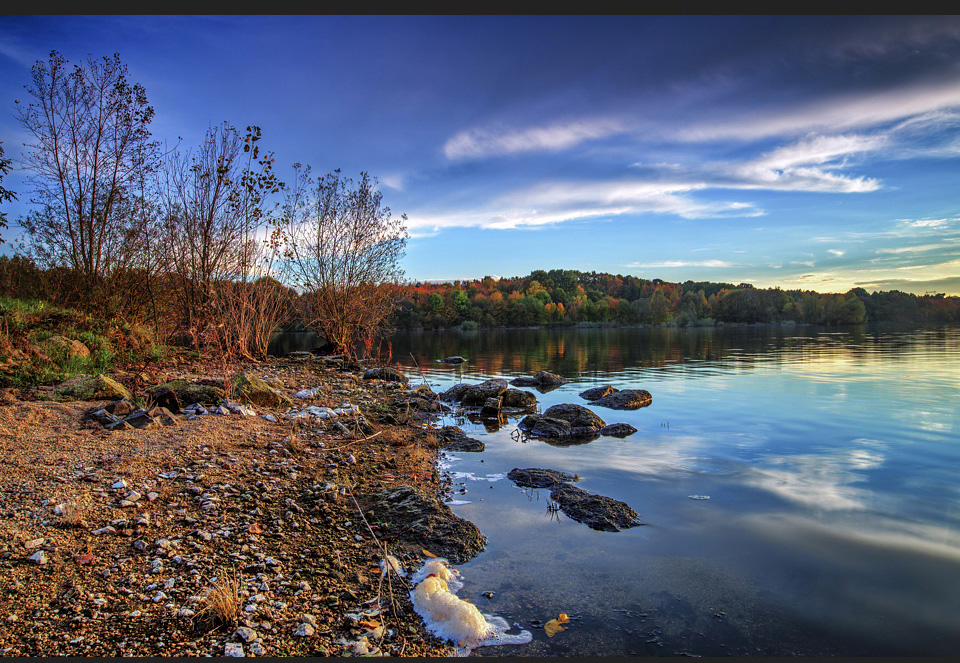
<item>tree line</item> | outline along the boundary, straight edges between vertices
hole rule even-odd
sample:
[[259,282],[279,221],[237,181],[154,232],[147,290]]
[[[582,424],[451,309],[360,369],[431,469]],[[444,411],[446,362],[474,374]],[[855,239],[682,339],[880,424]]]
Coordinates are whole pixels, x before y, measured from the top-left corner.
[[[209,127],[198,146],[162,146],[149,131],[155,112],[142,85],[133,82],[117,54],[72,65],[55,51],[32,67],[26,102],[15,101],[16,116],[30,138],[21,166],[29,173],[31,212],[17,220],[24,231],[13,257],[0,261],[0,295],[40,298],[107,318],[136,319],[151,322],[159,336],[233,357],[263,357],[275,330],[295,318],[346,352],[380,335],[393,302],[393,284],[403,277],[399,267],[407,237],[404,216],[395,217],[383,203],[376,179],[363,172],[356,181],[336,171],[314,178],[308,166],[294,165],[292,183],[280,182],[273,153],[265,150],[258,125],[239,130],[228,122]],[[14,166],[0,147],[0,178]],[[16,199],[14,193],[0,188],[0,202]],[[0,214],[0,229],[8,228],[8,218]]]
[[416,283],[406,286],[391,320],[400,329],[475,328],[612,324],[637,325],[711,326],[717,323],[790,323],[835,325],[885,321],[937,323],[960,322],[960,298],[941,294],[920,296],[898,291],[868,293],[860,287],[841,294],[823,294],[811,291],[757,288],[747,283],[738,284],[688,281],[680,283],[615,274],[556,269],[547,271],[537,270],[524,277],[494,278],[448,283]]

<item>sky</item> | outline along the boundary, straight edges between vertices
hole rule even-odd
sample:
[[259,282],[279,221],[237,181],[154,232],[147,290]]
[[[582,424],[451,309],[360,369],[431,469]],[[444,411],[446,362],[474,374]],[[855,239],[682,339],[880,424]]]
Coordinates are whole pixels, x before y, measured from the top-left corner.
[[[406,215],[409,237],[402,266],[409,281],[525,276],[535,269],[577,269],[676,281],[711,281],[829,292],[892,290],[960,293],[960,16],[40,16],[0,15],[0,143],[15,167],[29,138],[14,115],[14,100],[29,102],[30,67],[56,49],[72,64],[117,53],[156,111],[151,130],[155,139],[186,148],[198,145],[207,129],[222,122],[262,128],[261,146],[275,154],[279,179],[292,178],[294,163],[309,164],[316,175],[338,169],[355,179],[364,171],[375,177],[393,216]],[[21,200],[4,206],[10,221],[30,210],[28,173],[17,169],[2,180]]]

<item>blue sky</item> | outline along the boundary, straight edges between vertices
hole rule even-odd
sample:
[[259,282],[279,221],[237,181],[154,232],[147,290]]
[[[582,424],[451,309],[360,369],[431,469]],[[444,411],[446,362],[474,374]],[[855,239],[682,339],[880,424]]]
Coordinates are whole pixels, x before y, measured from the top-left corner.
[[[706,280],[840,292],[852,288],[960,294],[960,21],[959,16],[515,16],[5,16],[0,17],[0,142],[15,162],[28,138],[14,116],[14,99],[25,100],[31,65],[56,48],[71,62],[118,53],[157,111],[152,130],[157,139],[196,146],[209,125],[261,126],[264,146],[275,153],[281,179],[290,178],[295,161],[311,165],[316,175],[338,168],[355,178],[363,169],[378,178],[387,206],[408,216],[409,240],[403,266],[410,281],[524,275],[535,269],[595,270],[671,281]],[[5,176],[3,186],[20,194],[21,203],[5,206],[12,220],[28,209],[24,172]]]

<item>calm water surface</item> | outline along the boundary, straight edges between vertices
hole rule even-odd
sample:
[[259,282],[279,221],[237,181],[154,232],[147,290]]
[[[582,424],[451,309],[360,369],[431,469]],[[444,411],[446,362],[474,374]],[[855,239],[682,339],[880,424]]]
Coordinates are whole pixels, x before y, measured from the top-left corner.
[[[565,612],[573,619],[568,630],[550,639],[538,628],[530,645],[478,649],[476,655],[948,655],[960,651],[960,332],[955,328],[895,330],[752,327],[717,329],[585,329],[407,333],[392,337],[393,357],[417,383],[421,375],[436,392],[458,383],[552,371],[572,382],[538,397],[540,410],[564,402],[587,405],[578,392],[602,384],[650,390],[653,405],[632,412],[593,408],[607,423],[627,422],[639,431],[626,439],[602,437],[588,443],[565,446],[514,436],[517,418],[498,426],[447,415],[444,423],[457,425],[486,444],[486,452],[452,454],[445,460],[456,487],[451,499],[454,512],[478,525],[489,541],[485,552],[460,567],[466,583],[459,595],[527,629]],[[638,512],[645,525],[621,532],[598,532],[547,509],[548,492],[519,488],[503,476],[516,466],[550,468],[579,474],[581,489],[623,500]],[[451,354],[469,358],[466,364],[451,366],[435,361]]]

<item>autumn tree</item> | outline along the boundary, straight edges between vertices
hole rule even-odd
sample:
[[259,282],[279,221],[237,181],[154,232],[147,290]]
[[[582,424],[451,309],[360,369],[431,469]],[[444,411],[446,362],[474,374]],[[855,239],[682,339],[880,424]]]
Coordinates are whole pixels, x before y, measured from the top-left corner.
[[180,323],[197,346],[214,345],[227,354],[251,358],[251,353],[264,354],[270,338],[286,312],[285,291],[265,285],[272,274],[278,235],[271,198],[282,186],[273,172],[274,156],[260,151],[261,130],[255,126],[247,127],[245,135],[226,122],[208,130],[197,151],[171,151],[158,179],[168,267],[173,276]]
[[31,202],[39,207],[22,219],[30,254],[44,267],[64,266],[72,269],[76,277],[70,280],[83,307],[97,306],[110,278],[120,270],[132,268],[140,257],[140,239],[151,216],[144,213],[142,191],[155,154],[148,127],[155,114],[141,85],[129,82],[127,69],[116,54],[69,67],[66,59],[54,50],[47,62],[37,61],[32,70],[32,84],[24,87],[33,101],[26,105],[16,101],[17,118],[35,142],[28,144],[24,163],[34,190]]
[[408,235],[405,228],[406,216],[393,217],[389,208],[384,206],[376,179],[363,172],[357,182],[342,176],[339,170],[313,180],[309,168],[296,164],[294,183],[285,192],[285,216],[288,223],[285,250],[285,269],[288,282],[300,291],[299,310],[306,324],[344,352],[352,355],[356,343],[363,341],[369,350],[375,338],[385,333],[387,320],[400,291],[389,286],[400,281],[403,274],[400,264]]

